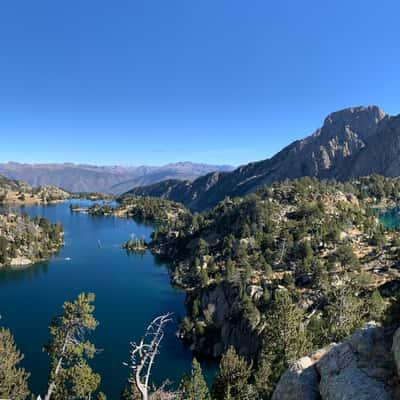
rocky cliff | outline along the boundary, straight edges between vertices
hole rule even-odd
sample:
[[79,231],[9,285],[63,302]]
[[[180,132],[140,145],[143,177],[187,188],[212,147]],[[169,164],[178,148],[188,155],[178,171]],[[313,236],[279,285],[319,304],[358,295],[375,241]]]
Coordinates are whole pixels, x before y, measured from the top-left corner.
[[233,345],[239,354],[249,357],[255,357],[260,347],[261,341],[257,333],[255,328],[260,322],[259,317],[254,321],[244,318],[239,310],[240,304],[239,289],[227,283],[224,283],[200,289],[195,293],[189,293],[186,302],[188,306],[193,308],[193,302],[200,298],[200,306],[204,318],[197,320],[197,327],[186,333],[181,332],[182,338],[190,343],[193,350],[204,355],[215,357],[219,357],[226,353],[229,346]]
[[400,330],[393,336],[374,323],[369,323],[339,344],[334,343],[314,353],[295,362],[282,376],[272,396],[272,400],[386,400],[399,398],[397,369],[399,366]]
[[400,117],[391,117],[376,106],[350,108],[333,113],[326,118],[321,128],[305,139],[294,142],[269,159],[244,165],[231,172],[217,172],[206,175],[191,182],[171,180],[149,186],[132,189],[132,194],[162,197],[182,203],[191,209],[197,211],[210,208],[226,197],[240,196],[254,191],[261,186],[289,178],[298,178],[304,176],[344,180],[354,177],[376,173],[391,177],[400,175]]

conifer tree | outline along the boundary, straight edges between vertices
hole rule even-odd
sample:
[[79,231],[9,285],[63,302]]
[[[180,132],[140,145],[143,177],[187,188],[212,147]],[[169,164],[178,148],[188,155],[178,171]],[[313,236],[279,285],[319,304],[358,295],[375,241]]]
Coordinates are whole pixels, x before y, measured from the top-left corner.
[[[302,310],[293,302],[289,293],[287,290],[277,290],[270,309],[267,316],[268,325],[263,336],[263,345],[260,362],[256,376],[256,385],[261,393],[269,393],[275,385],[288,365],[305,354],[310,350],[310,342],[308,333],[302,322],[304,316]],[[264,386],[262,387],[261,379],[264,374]]]
[[190,375],[185,375],[183,376],[180,389],[185,400],[210,400],[210,396],[208,388],[203,375],[200,363],[194,358],[192,362],[192,366],[191,370]]
[[326,325],[326,341],[339,341],[353,332],[353,330],[361,324],[364,311],[362,301],[356,296],[357,288],[352,285],[351,278],[346,273],[340,276],[336,276],[332,281],[328,293],[326,293],[327,305],[324,312],[325,316],[324,320]]
[[23,356],[16,347],[13,337],[8,329],[2,328],[0,330],[0,399],[25,400],[29,395],[29,391],[27,382],[29,375],[24,369],[16,367],[23,358]]
[[233,346],[231,346],[221,360],[219,368],[219,371],[214,380],[212,390],[212,398],[216,400],[242,400],[246,399],[248,381],[251,374],[251,367],[243,357],[238,356]]
[[74,302],[65,302],[63,306],[63,313],[54,319],[49,329],[51,336],[49,343],[45,346],[45,350],[49,355],[51,364],[49,385],[45,400],[49,400],[53,398],[59,399],[72,398],[76,399],[87,398],[96,390],[100,382],[100,376],[92,371],[86,360],[92,358],[95,354],[96,350],[93,344],[85,339],[87,333],[94,330],[98,324],[93,315],[94,307],[92,304],[95,297],[92,293],[87,294],[81,293]]
[[368,304],[369,314],[370,319],[374,320],[375,321],[380,321],[382,317],[386,307],[385,303],[379,291],[380,290],[375,290],[372,294]]

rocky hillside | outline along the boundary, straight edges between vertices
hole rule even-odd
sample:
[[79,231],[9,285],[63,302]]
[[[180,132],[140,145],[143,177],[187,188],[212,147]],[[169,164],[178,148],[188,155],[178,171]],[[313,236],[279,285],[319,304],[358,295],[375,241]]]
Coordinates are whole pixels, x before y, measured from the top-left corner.
[[399,398],[399,376],[397,372],[400,368],[400,330],[393,334],[373,323],[369,323],[355,332],[340,343],[333,343],[326,347],[296,361],[290,367],[282,376],[272,396],[272,400],[341,400],[345,399],[364,400],[387,400]]
[[180,326],[180,336],[196,352],[207,356],[218,357],[226,353],[230,346],[234,346],[238,353],[254,361],[254,379],[262,378],[258,392],[268,400],[283,371],[303,355],[334,342],[339,342],[367,321],[380,319],[398,291],[400,242],[398,230],[387,230],[379,222],[377,208],[394,206],[400,202],[400,180],[372,175],[344,183],[305,178],[274,183],[246,196],[233,199],[226,199],[210,210],[179,219],[160,227],[154,234],[149,247],[155,254],[171,263],[171,276],[174,284],[186,291],[187,314]]
[[153,184],[168,179],[192,180],[198,177],[214,171],[231,171],[233,168],[229,166],[221,166],[184,162],[166,165],[161,167],[147,166],[137,166],[139,167],[81,165],[69,163],[59,164],[23,164],[10,162],[0,164],[0,173],[12,179],[24,181],[35,187],[49,185],[60,187],[72,192],[100,192],[116,194],[121,194],[136,186]]
[[189,209],[197,211],[211,208],[226,197],[234,197],[244,195],[272,182],[308,176],[323,179],[331,179],[346,180],[353,177],[364,176],[376,173],[391,177],[400,176],[400,117],[389,116],[376,106],[350,108],[333,113],[326,118],[322,127],[308,137],[293,143],[269,159],[244,165],[231,172],[215,172],[199,178],[192,182],[171,180],[145,187],[134,188],[132,194],[162,197],[185,204]]
[[63,244],[64,233],[61,224],[53,224],[44,218],[37,218],[31,219],[29,216],[11,212],[0,214],[0,268],[6,266],[24,266],[32,264],[39,261],[46,260],[49,256],[57,251]]
[[43,186],[35,188],[21,181],[12,180],[0,175],[0,204],[18,204],[22,205],[37,204],[48,204],[66,200],[70,197],[70,193],[53,186]]

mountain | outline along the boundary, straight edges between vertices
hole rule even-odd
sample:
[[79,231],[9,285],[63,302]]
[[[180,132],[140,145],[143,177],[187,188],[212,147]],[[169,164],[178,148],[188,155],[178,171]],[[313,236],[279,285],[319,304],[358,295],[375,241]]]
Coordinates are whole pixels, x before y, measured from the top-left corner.
[[116,194],[120,194],[138,185],[148,185],[170,178],[186,180],[192,180],[202,175],[215,171],[231,171],[233,168],[229,166],[219,166],[186,162],[165,165],[160,167],[148,166],[130,166],[126,167],[122,166],[99,166],[68,163],[58,164],[24,164],[12,162],[0,164],[0,173],[11,179],[24,181],[35,187],[39,186],[50,185],[61,187],[72,192],[102,192]]
[[400,116],[390,116],[376,106],[360,107],[343,109],[331,114],[325,119],[323,126],[308,137],[294,142],[269,159],[244,165],[230,172],[213,172],[191,182],[185,181],[170,180],[143,187],[134,188],[130,194],[161,197],[185,204],[191,210],[198,211],[210,208],[226,197],[240,196],[252,192],[265,185],[288,178],[296,178],[307,176],[329,179],[346,180],[350,178],[376,173],[392,177],[400,175]]
[[4,176],[0,175],[0,190],[5,191],[11,191],[9,190],[15,191],[20,190],[21,186],[20,182],[13,180],[10,179]]

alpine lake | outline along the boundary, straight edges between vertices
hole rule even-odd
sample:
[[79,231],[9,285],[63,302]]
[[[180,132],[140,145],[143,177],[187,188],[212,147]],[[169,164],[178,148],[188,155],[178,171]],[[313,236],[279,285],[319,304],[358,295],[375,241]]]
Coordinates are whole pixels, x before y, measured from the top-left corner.
[[[131,219],[99,216],[70,212],[70,203],[85,207],[93,203],[86,200],[72,200],[54,205],[21,207],[21,211],[33,216],[43,216],[53,222],[59,221],[63,224],[65,233],[65,246],[48,261],[25,268],[0,268],[0,325],[8,327],[12,332],[18,347],[25,356],[22,365],[31,373],[30,388],[35,395],[45,393],[47,385],[49,362],[47,354],[42,350],[49,338],[48,327],[54,317],[60,313],[64,301],[73,301],[80,292],[92,292],[96,295],[94,316],[100,322],[96,330],[89,338],[99,350],[94,359],[89,361],[94,371],[101,374],[101,389],[109,399],[118,400],[130,371],[123,363],[129,361],[130,342],[139,340],[148,325],[154,317],[169,312],[173,312],[173,321],[169,324],[153,369],[152,380],[158,385],[168,379],[174,386],[178,384],[183,373],[189,371],[193,354],[176,336],[179,319],[185,315],[184,304],[184,294],[171,286],[167,265],[161,263],[150,253],[139,254],[129,253],[121,248],[121,244],[133,235],[148,239],[154,227],[136,222]],[[208,381],[215,371],[215,364],[203,364],[203,369]]]

